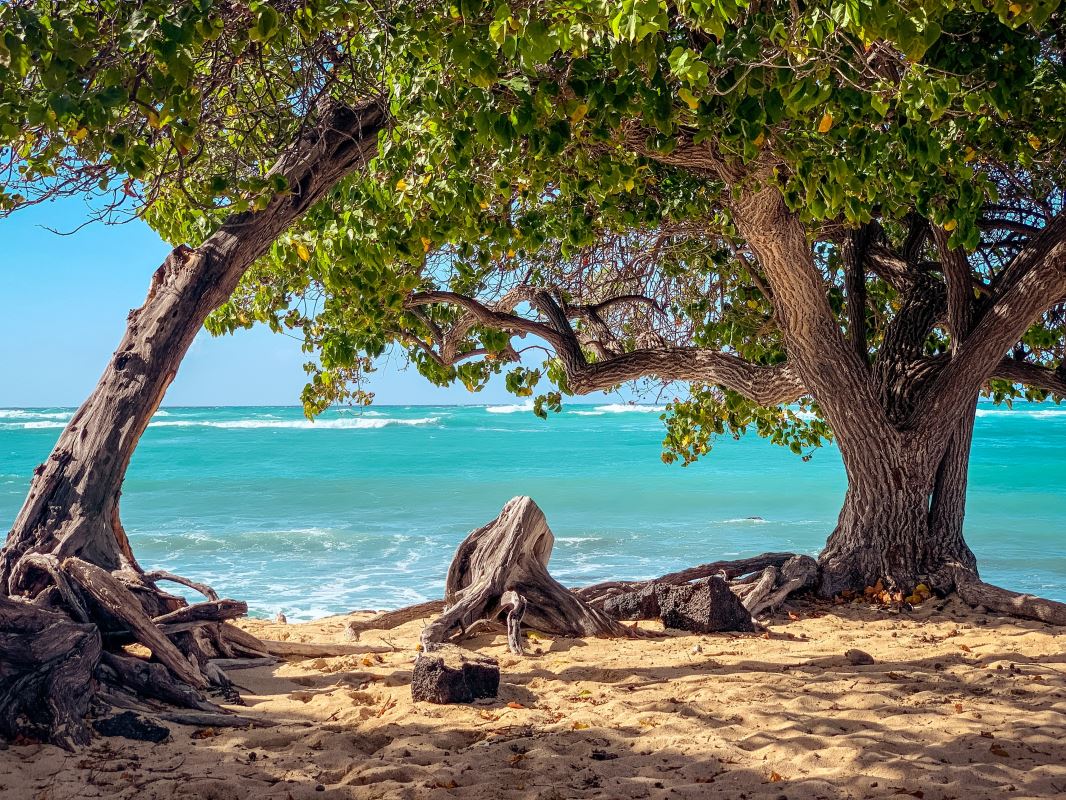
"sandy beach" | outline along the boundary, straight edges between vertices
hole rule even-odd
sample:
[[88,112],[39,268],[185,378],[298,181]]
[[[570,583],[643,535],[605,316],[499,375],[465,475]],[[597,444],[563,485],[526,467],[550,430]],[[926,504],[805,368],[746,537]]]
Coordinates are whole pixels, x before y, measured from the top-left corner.
[[[471,705],[439,706],[412,702],[408,683],[421,621],[389,631],[365,631],[358,642],[392,649],[385,653],[299,660],[231,674],[246,691],[244,714],[277,724],[269,728],[222,730],[172,726],[169,739],[158,745],[101,737],[76,754],[33,743],[0,750],[0,797],[13,799],[120,798],[469,798],[850,798],[914,797],[935,800],[1064,796],[1066,784],[1066,633],[1048,626],[977,613],[952,600],[902,614],[858,603],[842,606],[801,604],[770,621],[766,634],[691,635],[671,632],[661,638],[613,641],[532,638],[529,657],[512,657],[502,636],[483,636],[465,644],[499,659],[502,670],[500,698]],[[344,642],[348,615],[293,626],[245,620],[241,625],[260,637],[301,642]],[[844,653],[862,649],[875,663],[853,665]]]

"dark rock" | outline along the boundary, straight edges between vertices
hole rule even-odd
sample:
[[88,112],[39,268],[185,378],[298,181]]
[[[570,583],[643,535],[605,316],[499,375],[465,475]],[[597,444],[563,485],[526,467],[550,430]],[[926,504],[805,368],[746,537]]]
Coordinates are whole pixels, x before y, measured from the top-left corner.
[[463,651],[456,647],[447,645],[418,656],[413,669],[411,688],[414,701],[425,701],[439,704],[468,703],[481,698],[493,698],[497,696],[500,680],[499,663],[494,659]]
[[615,753],[603,750],[593,750],[590,755],[591,760],[604,761],[617,759],[619,756]]
[[649,584],[636,591],[622,593],[608,598],[604,602],[603,609],[605,613],[615,619],[622,620],[640,620],[659,618],[661,611],[659,595],[662,591],[671,588],[663,584]]
[[753,632],[755,628],[751,615],[721,577],[711,577],[694,583],[672,586],[660,593],[661,619],[665,627],[700,633],[727,631]]
[[166,727],[153,723],[129,710],[120,714],[110,717],[93,721],[92,725],[95,730],[102,735],[110,737],[121,737],[138,741],[162,742],[169,737],[169,731]]
[[864,651],[857,649],[849,649],[844,654],[849,663],[854,666],[875,664],[875,660],[872,656]]

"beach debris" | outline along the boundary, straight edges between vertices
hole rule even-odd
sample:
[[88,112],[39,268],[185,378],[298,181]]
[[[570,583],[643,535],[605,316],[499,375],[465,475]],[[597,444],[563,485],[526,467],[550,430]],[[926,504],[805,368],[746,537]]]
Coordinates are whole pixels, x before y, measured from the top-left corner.
[[279,611],[276,615],[274,621],[277,624],[287,624],[287,619],[283,612]]
[[169,737],[170,733],[168,728],[157,724],[131,711],[127,711],[116,715],[92,721],[92,728],[102,735],[109,737],[120,737],[137,741],[147,741],[157,743],[164,741]]
[[481,698],[493,698],[498,695],[500,672],[498,663],[495,659],[465,651],[453,645],[441,645],[431,652],[419,653],[414,665],[411,684],[412,698],[416,701],[424,701],[439,704],[468,703]]
[[604,603],[604,612],[619,619],[630,620],[660,618],[664,627],[700,633],[731,631],[753,632],[755,628],[751,616],[723,578],[712,576],[695,582],[678,585],[662,584],[648,584],[635,591],[609,597]]
[[850,664],[854,666],[869,665],[875,663],[875,659],[868,653],[862,650],[853,648],[846,651],[844,655]]
[[719,577],[711,577],[695,583],[671,587],[660,596],[661,613],[660,617],[664,627],[700,633],[728,631],[755,632],[755,626],[750,614],[737,596],[730,589],[725,580]]
[[547,567],[554,542],[554,537],[541,510],[530,497],[516,497],[507,502],[496,519],[471,533],[459,546],[449,568],[445,588],[445,612],[424,628],[421,639],[425,654],[430,654],[448,639],[465,633],[484,620],[492,621],[505,614],[509,649],[516,655],[523,655],[522,624],[551,635],[578,638],[584,636],[631,637],[639,634],[583,600],[550,576]]

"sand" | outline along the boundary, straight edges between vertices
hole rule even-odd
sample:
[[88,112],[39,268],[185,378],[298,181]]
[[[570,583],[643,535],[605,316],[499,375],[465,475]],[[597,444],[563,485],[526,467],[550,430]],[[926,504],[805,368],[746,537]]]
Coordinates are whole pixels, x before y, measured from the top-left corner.
[[[359,643],[393,647],[387,653],[301,660],[231,674],[246,691],[244,714],[281,723],[272,728],[213,731],[173,725],[169,740],[157,745],[101,737],[77,754],[34,743],[0,750],[0,797],[22,800],[73,798],[449,798],[789,798],[967,798],[1066,797],[1066,631],[974,612],[958,603],[930,603],[908,614],[864,605],[800,605],[770,622],[768,635],[682,635],[628,641],[536,639],[529,644],[540,651],[519,659],[508,654],[503,637],[484,636],[466,644],[500,659],[503,677],[499,700],[464,706],[413,704],[408,684],[420,622],[387,632],[366,631]],[[347,616],[290,626],[247,621],[242,625],[263,638],[342,643]],[[854,666],[843,654],[854,647],[871,655],[875,663]]]

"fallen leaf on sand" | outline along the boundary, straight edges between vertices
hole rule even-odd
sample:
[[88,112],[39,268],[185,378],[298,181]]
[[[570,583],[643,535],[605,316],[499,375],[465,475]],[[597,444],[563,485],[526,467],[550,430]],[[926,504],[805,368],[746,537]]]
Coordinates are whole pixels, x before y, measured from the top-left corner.
[[775,771],[771,771],[768,780],[773,783],[782,782],[784,779],[780,774]]
[[572,730],[585,730],[590,728],[590,725],[588,723],[580,722],[574,722],[572,726]]
[[517,709],[523,709],[526,707],[522,704],[514,701],[510,701],[507,705],[508,708]]

